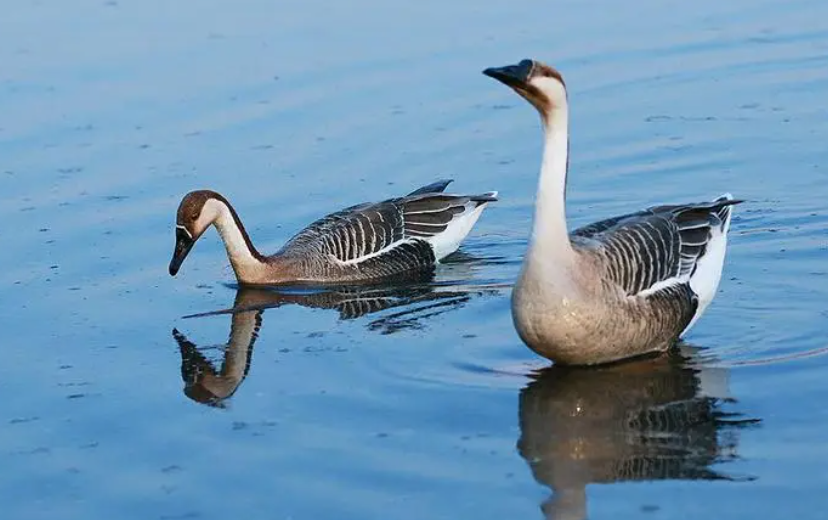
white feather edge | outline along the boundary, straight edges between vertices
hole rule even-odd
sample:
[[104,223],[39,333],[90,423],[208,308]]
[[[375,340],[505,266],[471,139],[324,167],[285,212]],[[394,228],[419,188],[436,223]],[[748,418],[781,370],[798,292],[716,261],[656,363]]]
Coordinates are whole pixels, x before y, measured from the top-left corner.
[[[691,276],[677,276],[658,282],[652,286],[636,294],[637,297],[646,297],[666,288],[680,284],[689,282],[691,290],[696,294],[699,299],[697,309],[691,321],[682,332],[682,336],[687,333],[698,320],[714,298],[721,278],[727,246],[727,236],[731,222],[732,212],[728,212],[727,219],[722,229],[715,228],[711,229],[711,236],[707,243],[705,254],[698,258],[695,270]],[[732,201],[733,197],[729,192],[721,196]]]
[[[432,246],[437,263],[446,257],[457,250],[462,242],[469,233],[488,204],[488,202],[481,203],[470,201],[466,206],[468,210],[454,217],[448,224],[444,231],[433,236],[424,239]],[[491,196],[496,197],[498,192],[489,192]]]
[[385,247],[375,252],[352,259],[344,261],[340,260],[332,255],[331,258],[336,262],[343,266],[356,265],[389,252],[403,244],[412,242],[415,239],[406,238],[392,243]]
[[[715,296],[722,275],[727,246],[727,239],[732,217],[732,210],[730,210],[721,229],[714,228],[707,246],[706,253],[699,259],[695,270],[689,281],[691,289],[698,295],[699,300],[697,309],[692,320],[681,334],[686,334],[702,315]],[[722,196],[728,200],[734,199],[729,192]]]
[[[373,253],[345,261],[332,257],[334,261],[345,266],[358,264],[387,253],[404,244],[418,240],[427,242],[432,247],[437,263],[457,250],[462,242],[472,229],[488,202],[478,203],[470,200],[466,205],[467,210],[453,218],[447,225],[445,230],[430,237],[406,238],[395,242]],[[486,194],[496,198],[498,191],[493,191]]]
[[689,276],[675,276],[656,283],[650,287],[635,294],[634,297],[646,297],[651,295],[666,288],[688,282]]

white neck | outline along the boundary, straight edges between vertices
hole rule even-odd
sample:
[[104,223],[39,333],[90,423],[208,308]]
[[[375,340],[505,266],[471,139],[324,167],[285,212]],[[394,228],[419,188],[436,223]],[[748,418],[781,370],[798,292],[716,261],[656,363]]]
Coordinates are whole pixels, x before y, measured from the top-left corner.
[[559,262],[571,260],[573,252],[569,238],[565,213],[565,198],[568,152],[568,109],[565,102],[558,106],[554,106],[548,114],[542,114],[542,119],[545,139],[542,163],[537,195],[532,237],[530,245],[530,254],[547,262]]
[[241,280],[248,279],[262,264],[245,241],[243,233],[233,216],[229,207],[221,201],[214,199],[209,199],[204,206],[200,219],[205,219],[207,224],[212,223],[216,228],[224,243],[231,264],[237,276]]

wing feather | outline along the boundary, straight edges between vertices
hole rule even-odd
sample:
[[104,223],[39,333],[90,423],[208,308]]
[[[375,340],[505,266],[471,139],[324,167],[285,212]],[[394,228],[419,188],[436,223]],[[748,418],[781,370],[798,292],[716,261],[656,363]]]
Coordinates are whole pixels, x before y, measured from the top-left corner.
[[[431,247],[427,241],[445,231],[453,220],[482,204],[496,199],[496,193],[468,196],[455,196],[442,193],[450,181],[440,181],[421,188],[407,196],[376,203],[367,203],[350,207],[317,220],[291,238],[278,254],[286,256],[330,257],[347,264],[361,264],[380,256],[389,261],[389,255],[395,248],[402,248],[398,258],[391,263],[409,262],[414,254],[424,255],[422,246],[410,246],[414,242],[423,242],[426,247]],[[427,260],[433,262],[433,252]]]
[[648,295],[670,286],[688,282],[706,251],[715,229],[721,229],[729,214],[729,206],[742,202],[724,197],[711,202],[672,206],[659,206],[640,212],[604,220],[572,231],[573,242],[600,250],[604,261],[607,277],[620,287],[629,295]]
[[487,194],[475,196],[456,196],[440,194],[433,194],[424,196],[408,197],[401,201],[406,234],[417,237],[432,237],[445,231],[454,219],[474,209],[480,205],[496,199],[494,194]]

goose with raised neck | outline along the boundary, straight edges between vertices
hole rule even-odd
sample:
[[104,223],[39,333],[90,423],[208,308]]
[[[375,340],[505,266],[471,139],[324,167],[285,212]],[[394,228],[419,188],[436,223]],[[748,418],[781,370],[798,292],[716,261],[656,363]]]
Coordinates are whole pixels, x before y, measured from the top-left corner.
[[237,212],[224,196],[212,190],[193,191],[184,196],[177,211],[175,248],[168,272],[174,277],[195,243],[211,225],[215,227],[224,243],[232,267],[239,283],[247,285],[311,284],[357,284],[406,279],[419,276],[431,270],[446,257],[458,249],[488,203],[497,200],[497,192],[489,192],[478,195],[452,195],[443,193],[451,180],[443,180],[422,187],[405,196],[374,203],[356,205],[326,216],[312,223],[294,236],[274,255],[264,256],[255,248]]
[[524,60],[517,64],[485,69],[485,74],[507,85],[534,106],[540,114],[544,135],[544,148],[531,239],[512,297],[513,321],[520,337],[535,352],[560,364],[587,365],[611,362],[669,349],[699,318],[716,293],[723,267],[732,206],[740,202],[727,193],[709,202],[659,206],[605,220],[568,232],[565,213],[569,145],[568,126],[569,112],[566,85],[559,70],[538,61]]

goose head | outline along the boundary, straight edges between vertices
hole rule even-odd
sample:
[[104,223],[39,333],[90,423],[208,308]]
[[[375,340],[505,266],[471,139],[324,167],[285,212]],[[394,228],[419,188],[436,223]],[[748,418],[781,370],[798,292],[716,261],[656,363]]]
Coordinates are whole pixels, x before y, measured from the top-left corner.
[[176,234],[176,242],[172,259],[169,266],[169,274],[174,277],[195,243],[209,226],[219,217],[221,206],[226,205],[225,199],[218,193],[208,190],[200,190],[191,192],[184,196],[178,208],[175,228]]
[[566,107],[567,97],[565,85],[562,75],[555,68],[538,61],[525,59],[516,64],[485,69],[482,73],[507,85],[534,106],[545,120],[557,109]]

